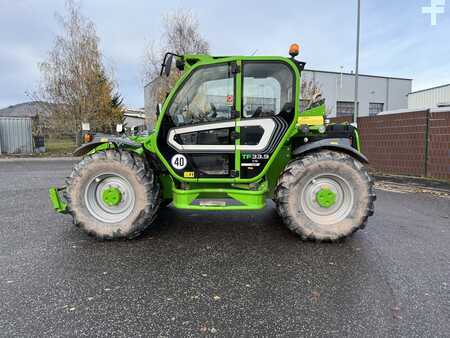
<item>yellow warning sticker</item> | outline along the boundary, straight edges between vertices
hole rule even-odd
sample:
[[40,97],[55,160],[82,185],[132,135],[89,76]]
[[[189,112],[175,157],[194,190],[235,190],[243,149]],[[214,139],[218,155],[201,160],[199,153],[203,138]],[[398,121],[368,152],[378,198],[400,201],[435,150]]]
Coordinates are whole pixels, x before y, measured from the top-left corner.
[[184,172],[184,178],[194,178],[195,176],[195,172]]
[[322,125],[324,124],[324,120],[323,116],[302,116],[298,118],[298,125]]

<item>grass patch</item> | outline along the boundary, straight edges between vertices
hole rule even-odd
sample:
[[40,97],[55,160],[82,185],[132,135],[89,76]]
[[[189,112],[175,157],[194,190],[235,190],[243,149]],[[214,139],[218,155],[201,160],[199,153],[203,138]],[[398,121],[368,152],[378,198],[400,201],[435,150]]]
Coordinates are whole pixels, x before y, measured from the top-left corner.
[[76,147],[75,141],[72,139],[59,139],[47,138],[45,141],[46,153],[44,154],[72,154]]

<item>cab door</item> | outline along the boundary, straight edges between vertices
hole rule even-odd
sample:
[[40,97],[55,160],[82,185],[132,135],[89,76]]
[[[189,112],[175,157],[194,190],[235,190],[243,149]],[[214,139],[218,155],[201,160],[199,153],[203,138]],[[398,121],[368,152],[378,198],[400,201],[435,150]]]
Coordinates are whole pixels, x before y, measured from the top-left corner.
[[233,178],[237,175],[235,154],[236,150],[236,120],[239,116],[237,104],[237,91],[236,86],[239,69],[234,61],[197,67],[180,86],[171,100],[161,123],[157,141],[160,152],[176,174],[183,178],[195,179],[210,178]]
[[242,115],[238,125],[240,132],[240,142],[237,151],[240,161],[240,179],[253,179],[263,172],[273,154],[280,144],[286,132],[293,121],[295,116],[295,74],[291,66],[283,61],[257,61],[250,60],[242,62]]

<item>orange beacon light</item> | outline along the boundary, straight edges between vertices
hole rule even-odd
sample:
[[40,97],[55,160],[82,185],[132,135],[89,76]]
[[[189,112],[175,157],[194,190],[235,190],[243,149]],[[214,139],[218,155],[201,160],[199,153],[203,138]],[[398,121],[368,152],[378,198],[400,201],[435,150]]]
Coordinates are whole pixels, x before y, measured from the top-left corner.
[[297,56],[298,55],[300,50],[300,46],[296,43],[293,44],[292,43],[289,49],[289,53],[293,58]]

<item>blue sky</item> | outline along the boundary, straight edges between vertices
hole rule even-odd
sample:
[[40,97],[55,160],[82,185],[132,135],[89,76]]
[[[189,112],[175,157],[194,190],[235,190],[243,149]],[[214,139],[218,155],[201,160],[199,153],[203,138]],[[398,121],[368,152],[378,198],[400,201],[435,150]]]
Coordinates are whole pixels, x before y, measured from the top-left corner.
[[[141,64],[144,47],[151,41],[158,41],[161,33],[161,18],[164,13],[177,8],[191,8],[198,18],[202,34],[209,41],[212,54],[249,54],[257,49],[259,55],[286,55],[288,47],[292,42],[299,42],[302,48],[300,59],[306,61],[309,68],[338,71],[342,65],[345,72],[354,69],[356,10],[356,0],[275,1],[233,0],[221,1],[91,0],[81,1],[83,14],[95,22],[106,64],[115,68],[115,77],[127,105],[133,107],[143,107],[143,89],[141,85]],[[438,16],[437,26],[430,26],[430,16],[421,13],[422,6],[429,6],[431,0],[362,0],[362,10],[360,72],[368,74],[413,78],[413,90],[421,89],[450,82],[450,0],[446,4],[446,13]],[[29,100],[25,93],[36,88],[40,76],[37,64],[45,58],[59,29],[54,16],[55,11],[64,12],[64,0],[0,0],[0,108]]]

